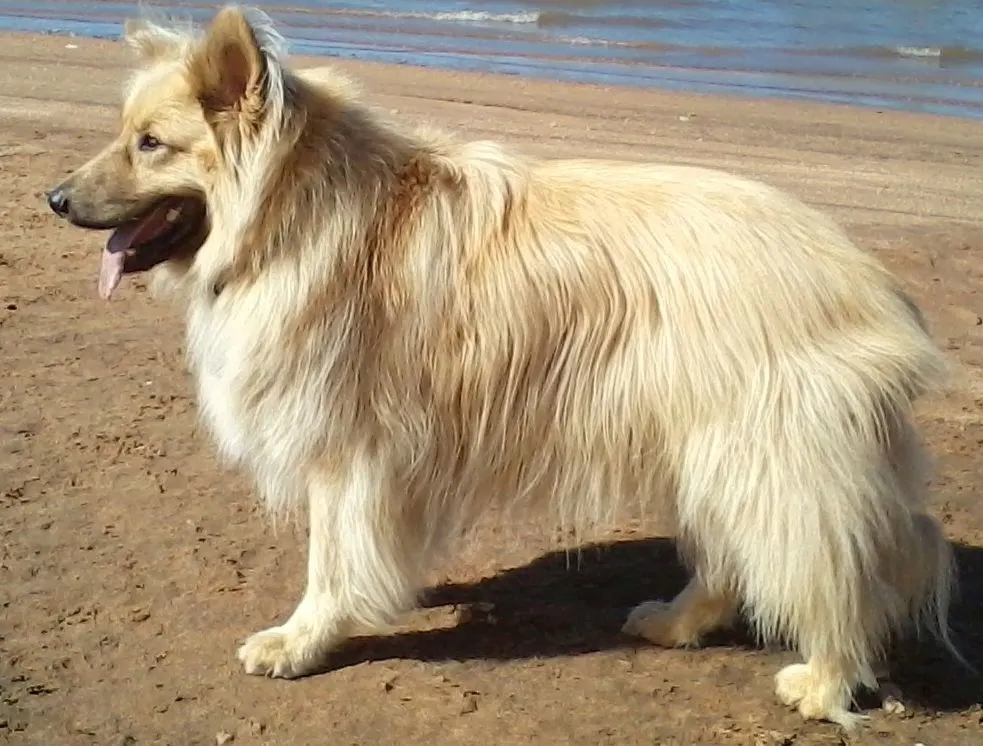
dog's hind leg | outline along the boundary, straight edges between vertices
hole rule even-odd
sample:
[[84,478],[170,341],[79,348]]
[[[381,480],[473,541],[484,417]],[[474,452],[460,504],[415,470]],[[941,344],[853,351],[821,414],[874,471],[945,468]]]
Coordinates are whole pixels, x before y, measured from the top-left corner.
[[881,658],[890,633],[905,615],[897,594],[880,575],[879,558],[898,551],[877,517],[858,508],[863,500],[876,504],[876,499],[863,494],[862,477],[854,484],[815,475],[812,489],[789,483],[793,490],[784,497],[779,516],[765,536],[773,556],[746,557],[742,569],[746,603],[751,621],[764,639],[787,639],[806,661],[786,666],[775,675],[775,694],[786,706],[795,707],[803,718],[832,721],[853,731],[866,717],[851,711],[854,692],[860,685],[875,691],[877,684],[874,668]]
[[889,637],[911,627],[932,633],[957,660],[963,661],[949,637],[947,616],[953,579],[953,552],[937,521],[924,511],[925,497],[924,456],[913,427],[906,417],[896,417],[889,425],[888,435],[883,439],[880,469],[876,477],[868,480],[869,498],[876,515],[865,524],[856,520],[851,538],[854,549],[866,548],[866,562],[839,563],[852,571],[839,577],[840,592],[825,599],[811,597],[809,614],[797,623],[799,650],[810,651],[807,663],[788,666],[776,675],[776,693],[784,703],[796,706],[805,717],[827,717],[850,727],[860,718],[844,711],[852,686],[859,683],[879,693],[884,711],[904,712],[900,691],[889,682],[879,684],[875,675],[886,673],[886,648]]
[[413,551],[414,535],[401,524],[401,510],[389,503],[383,470],[367,458],[354,458],[339,478],[328,478],[320,474],[311,478],[309,489],[309,540],[307,585],[302,600],[286,623],[252,635],[240,648],[237,654],[247,673],[292,679],[325,669],[329,654],[349,636],[356,625],[379,629],[411,605],[418,590],[416,568],[421,553]]
[[[777,697],[809,719],[829,719],[849,729],[859,724],[863,716],[848,711],[856,686],[879,690],[876,672],[883,662],[890,640],[911,625],[926,626],[948,644],[947,623],[952,552],[935,521],[923,511],[923,476],[918,466],[922,453],[909,423],[898,415],[864,459],[851,462],[844,451],[839,454],[840,472],[814,473],[810,482],[819,488],[811,493],[801,481],[797,500],[783,504],[799,511],[799,519],[785,511],[786,536],[783,562],[777,562],[771,578],[759,573],[749,579],[761,624],[767,629],[782,628],[807,661],[785,667],[775,677]],[[801,521],[802,512],[813,513],[809,527]],[[824,454],[831,462],[834,448]]]
[[[776,695],[806,718],[831,720],[851,729],[862,718],[851,710],[853,691],[860,686],[877,688],[873,667],[879,660],[890,635],[910,612],[885,567],[908,560],[920,541],[904,528],[911,525],[909,510],[896,473],[880,444],[854,436],[850,419],[840,427],[828,417],[809,417],[801,401],[795,409],[785,408],[770,417],[751,418],[746,432],[734,425],[692,433],[680,456],[679,503],[680,534],[701,552],[695,565],[711,588],[733,588],[745,615],[763,641],[789,641],[806,661],[784,668],[775,679]],[[685,592],[677,608],[686,610]],[[788,415],[797,415],[789,426]]]
[[737,601],[732,595],[725,593],[711,593],[696,575],[688,584],[671,602],[659,601],[649,601],[636,606],[629,615],[623,627],[623,632],[649,641],[663,647],[698,647],[702,636],[720,627],[727,626],[732,622],[737,611]]

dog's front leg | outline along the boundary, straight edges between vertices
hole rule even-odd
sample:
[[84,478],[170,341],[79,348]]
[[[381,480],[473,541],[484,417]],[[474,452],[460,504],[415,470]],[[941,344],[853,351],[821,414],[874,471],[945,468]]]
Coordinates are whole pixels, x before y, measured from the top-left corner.
[[388,623],[411,604],[418,589],[416,571],[422,559],[414,549],[415,530],[404,522],[406,513],[392,502],[384,463],[361,456],[352,460],[343,473],[330,476],[316,472],[309,481],[309,548],[307,586],[303,598],[286,623],[254,634],[239,648],[238,657],[248,673],[290,679],[325,669],[329,654],[349,636],[355,624],[377,628]]

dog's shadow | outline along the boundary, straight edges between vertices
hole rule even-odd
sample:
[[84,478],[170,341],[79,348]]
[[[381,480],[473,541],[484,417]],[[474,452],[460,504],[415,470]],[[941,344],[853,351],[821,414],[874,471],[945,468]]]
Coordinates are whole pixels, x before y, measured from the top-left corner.
[[[639,644],[619,631],[630,609],[644,600],[671,598],[684,587],[688,576],[678,562],[674,542],[660,538],[591,545],[576,552],[553,552],[540,557],[529,564],[472,584],[445,585],[430,590],[421,602],[424,608],[455,606],[465,611],[454,626],[392,635],[355,638],[333,658],[335,667],[392,659],[431,661],[468,660],[510,660],[569,656],[608,650],[632,649]],[[933,640],[906,640],[892,652],[892,680],[899,685],[907,699],[934,710],[961,710],[983,700],[983,677],[957,663]],[[957,544],[956,551],[960,577],[960,594],[953,607],[951,619],[955,644],[974,668],[983,670],[983,548]],[[752,634],[740,624],[735,629],[718,633],[706,640],[706,647],[721,646],[757,647]]]

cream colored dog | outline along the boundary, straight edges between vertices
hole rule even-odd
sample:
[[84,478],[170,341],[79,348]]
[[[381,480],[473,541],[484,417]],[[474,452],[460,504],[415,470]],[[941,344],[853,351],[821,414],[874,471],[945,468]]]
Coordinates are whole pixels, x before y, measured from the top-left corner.
[[763,638],[789,640],[806,659],[777,673],[777,695],[804,715],[854,725],[850,694],[860,684],[871,688],[888,639],[910,624],[926,624],[946,640],[951,549],[926,511],[920,449],[911,418],[911,403],[946,367],[917,310],[890,274],[827,219],[779,190],[732,175],[694,168],[585,161],[536,162],[489,142],[463,143],[390,125],[359,101],[352,87],[329,69],[297,74],[286,67],[277,36],[264,16],[229,7],[203,33],[144,21],[128,24],[126,35],[141,63],[127,90],[118,138],[48,195],[52,208],[78,225],[113,230],[102,259],[100,290],[108,298],[125,273],[154,268],[157,283],[180,292],[187,305],[189,351],[202,413],[224,455],[248,469],[272,511],[309,508],[310,541],[307,591],[289,620],[249,638],[238,653],[246,672],[292,678],[315,671],[357,625],[380,626],[411,606],[438,553],[491,506],[542,510],[580,531],[612,520],[623,505],[656,500],[672,506],[691,582],[674,601],[641,604],[628,618],[625,630],[664,646],[689,645],[742,610]]

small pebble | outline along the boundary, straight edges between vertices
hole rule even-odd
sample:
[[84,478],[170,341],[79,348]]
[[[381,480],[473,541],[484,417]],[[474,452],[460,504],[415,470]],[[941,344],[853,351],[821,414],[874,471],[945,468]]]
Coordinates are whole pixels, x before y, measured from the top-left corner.
[[463,702],[460,713],[463,715],[472,713],[478,710],[478,695],[474,692],[465,692],[463,696]]
[[261,734],[265,731],[266,727],[263,723],[251,717],[247,722],[248,727],[253,734]]
[[496,620],[494,613],[495,607],[493,603],[485,602],[479,602],[460,606],[455,609],[457,617],[457,623],[462,624],[472,623],[489,624],[494,624]]
[[886,696],[882,703],[882,709],[885,713],[898,715],[907,712],[904,704],[893,696]]
[[223,746],[230,743],[235,739],[234,735],[228,732],[224,731],[219,731],[216,735],[216,742],[217,746]]

